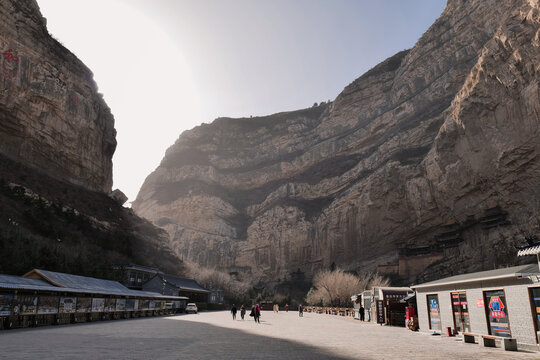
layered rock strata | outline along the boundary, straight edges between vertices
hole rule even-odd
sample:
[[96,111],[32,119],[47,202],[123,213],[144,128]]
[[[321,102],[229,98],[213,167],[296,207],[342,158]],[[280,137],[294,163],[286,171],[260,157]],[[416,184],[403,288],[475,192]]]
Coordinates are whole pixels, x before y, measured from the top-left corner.
[[169,273],[182,273],[182,263],[169,247],[167,234],[122,206],[126,199],[120,191],[110,192],[112,184],[112,158],[116,145],[113,116],[99,93],[90,70],[68,50],[50,36],[35,0],[1,0],[0,5],[0,259],[0,273],[21,274],[35,268],[108,278],[114,277],[112,265],[132,263],[157,267]]
[[45,20],[41,15],[37,3],[33,1],[3,0],[0,4],[0,154],[23,163],[58,179],[72,183],[94,191],[110,192],[112,184],[112,157],[116,147],[114,119],[97,88],[92,72],[74,55],[48,34]]
[[[168,231],[173,249],[185,259],[207,266],[248,273],[262,281],[284,281],[297,269],[310,274],[333,263],[348,269],[375,269],[384,265],[407,281],[470,270],[485,269],[517,261],[514,248],[539,232],[540,187],[538,126],[540,122],[539,80],[540,48],[539,1],[470,1],[450,0],[441,16],[410,50],[402,51],[373,68],[345,88],[334,101],[308,109],[254,118],[221,118],[183,133],[167,152],[159,167],[147,178],[133,205],[135,211]],[[415,265],[414,256],[428,257]]]

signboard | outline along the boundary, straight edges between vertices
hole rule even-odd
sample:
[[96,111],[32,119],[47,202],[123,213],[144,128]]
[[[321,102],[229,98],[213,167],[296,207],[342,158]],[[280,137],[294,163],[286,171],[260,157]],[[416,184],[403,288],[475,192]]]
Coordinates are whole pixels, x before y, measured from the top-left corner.
[[484,299],[476,299],[476,304],[477,308],[483,308],[484,306]]
[[383,300],[377,300],[377,305],[376,309],[377,313],[377,323],[379,324],[383,324],[385,323],[385,319],[384,310]]
[[407,295],[406,293],[401,294],[393,293],[389,293],[385,292],[384,295],[384,299],[387,300],[393,300],[398,301]]
[[502,318],[506,317],[504,310],[505,307],[501,300],[499,296],[494,296],[490,298],[490,302],[489,307],[491,309],[490,313],[490,317],[497,318]]
[[105,299],[103,298],[93,298],[92,301],[92,312],[102,312],[104,311],[105,303]]
[[38,304],[38,308],[37,313],[40,314],[54,314],[58,313],[59,298],[56,296],[40,296],[39,299]]
[[79,297],[77,298],[76,309],[77,313],[84,313],[91,312],[92,310],[92,298],[88,297]]
[[11,306],[13,298],[13,295],[4,294],[0,294],[0,316],[7,316],[11,315]]
[[76,310],[76,298],[74,297],[61,297],[60,300],[60,305],[59,307],[60,313],[74,313]]

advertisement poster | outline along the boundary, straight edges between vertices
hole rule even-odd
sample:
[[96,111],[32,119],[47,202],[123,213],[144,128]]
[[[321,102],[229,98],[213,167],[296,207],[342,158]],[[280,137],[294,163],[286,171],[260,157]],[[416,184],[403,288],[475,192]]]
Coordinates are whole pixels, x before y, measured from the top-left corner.
[[428,304],[428,308],[430,320],[431,329],[434,330],[441,330],[441,321],[438,297],[437,295],[428,295],[427,298]]
[[105,307],[105,299],[103,298],[93,298],[92,301],[92,312],[103,312]]
[[37,308],[37,303],[38,299],[37,296],[31,295],[17,295],[14,300],[13,309],[13,314],[18,315],[27,315],[36,314]]
[[53,296],[40,296],[38,302],[38,309],[37,313],[40,314],[54,314],[58,313],[58,311],[59,297]]
[[489,321],[490,334],[492,335],[504,337],[511,337],[506,303],[504,291],[500,290],[494,291],[485,291],[485,297],[486,311]]
[[76,310],[76,297],[61,297],[60,300],[60,305],[59,307],[60,313],[74,313]]
[[117,299],[116,302],[116,311],[125,311],[126,309],[126,299]]
[[76,311],[79,313],[84,313],[91,312],[92,310],[92,298],[88,297],[79,297],[77,298]]
[[4,294],[0,294],[0,316],[7,316],[11,315],[11,306],[13,298],[13,295]]
[[107,298],[105,299],[104,310],[106,312],[114,312],[116,309],[116,299],[112,298]]
[[149,308],[150,310],[154,310],[156,307],[156,301],[154,300],[150,300],[149,303]]

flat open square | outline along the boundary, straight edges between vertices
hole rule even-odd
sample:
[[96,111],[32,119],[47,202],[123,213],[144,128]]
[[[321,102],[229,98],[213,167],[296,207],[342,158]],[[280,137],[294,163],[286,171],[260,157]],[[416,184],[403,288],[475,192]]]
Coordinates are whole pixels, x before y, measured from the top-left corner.
[[540,357],[536,352],[506,352],[501,349],[490,349],[471,344],[463,344],[456,339],[411,332],[403,328],[381,326],[336,316],[305,313],[303,318],[299,318],[297,312],[280,312],[276,314],[266,311],[262,313],[261,324],[256,324],[248,315],[244,321],[238,319],[234,322],[229,312],[210,312],[170,317],[137,319],[6,331],[0,333],[1,358],[12,359],[210,359],[458,359],[531,359]]

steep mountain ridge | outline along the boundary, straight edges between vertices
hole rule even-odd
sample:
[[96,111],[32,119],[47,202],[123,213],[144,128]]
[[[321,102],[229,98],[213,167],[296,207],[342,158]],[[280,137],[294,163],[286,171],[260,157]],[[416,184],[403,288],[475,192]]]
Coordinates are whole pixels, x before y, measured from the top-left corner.
[[93,191],[111,192],[112,183],[112,156],[116,147],[114,118],[98,90],[91,71],[73,54],[48,34],[46,20],[42,17],[35,1],[17,1],[5,0],[0,7],[0,154],[29,166],[59,180],[78,185]]
[[114,277],[112,265],[130,263],[159,267],[164,271],[179,274],[183,272],[182,262],[171,250],[168,244],[168,235],[120,204],[122,196],[110,194],[112,183],[112,158],[116,145],[113,115],[99,93],[91,71],[68,50],[48,34],[45,20],[41,15],[37,2],[33,0],[1,0],[0,5],[0,258],[0,273],[21,275],[33,268],[38,268],[108,278]]
[[[377,269],[407,281],[514,262],[513,247],[538,230],[538,173],[536,169],[538,109],[538,10],[538,1],[451,1],[438,19],[412,49],[396,54],[355,80],[333,101],[313,108],[250,119],[221,118],[183,133],[154,172],[148,176],[132,208],[169,232],[174,250],[185,258],[207,266],[248,273],[263,281],[282,281],[299,268],[310,275],[334,263],[349,269]],[[471,253],[475,251],[482,253],[481,260]],[[528,186],[517,185],[526,180]],[[526,207],[519,201],[527,199]]]

